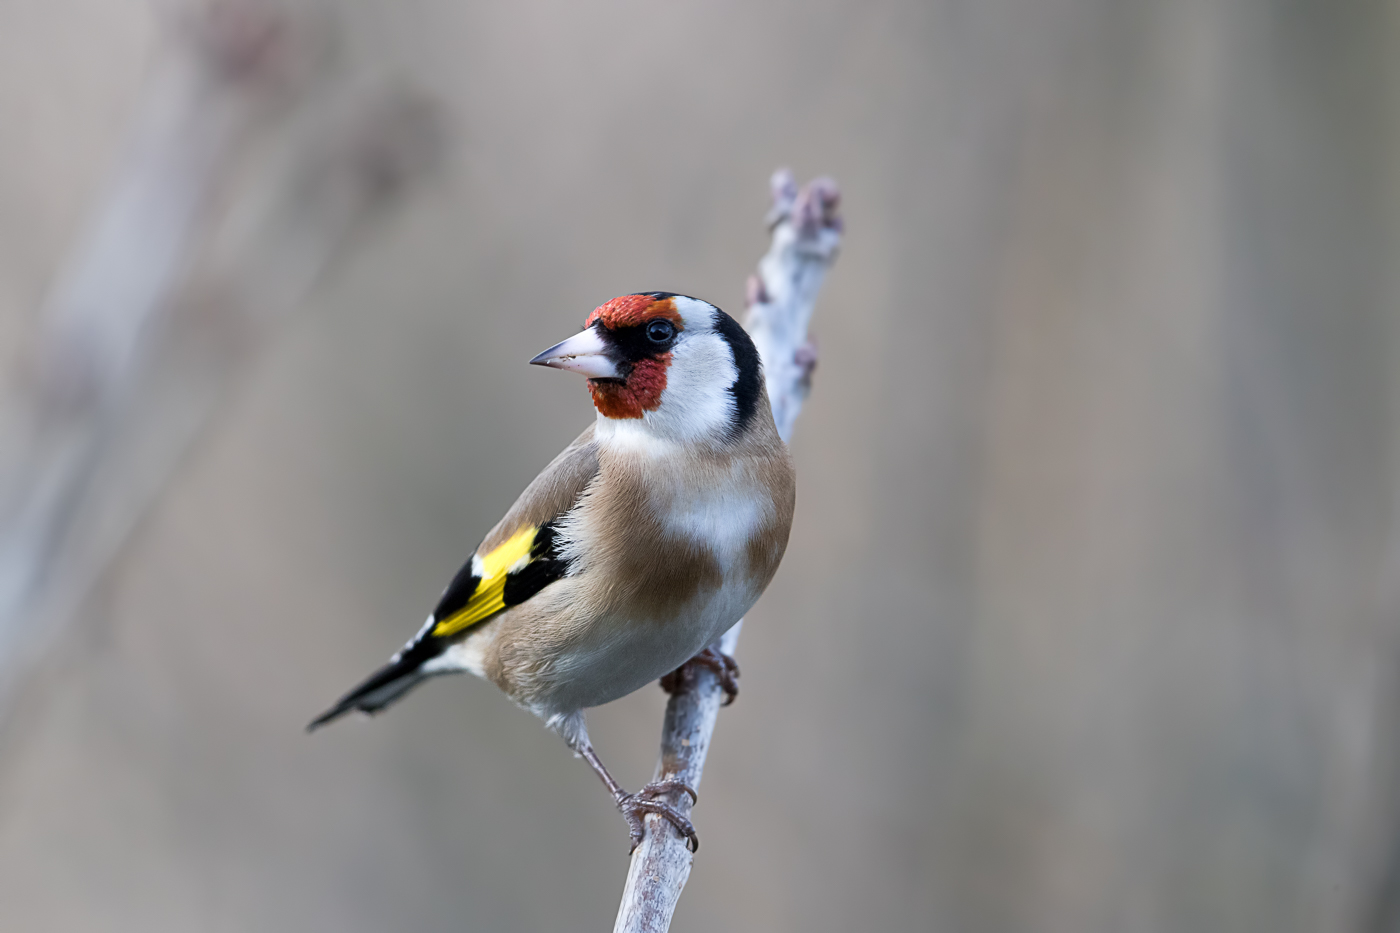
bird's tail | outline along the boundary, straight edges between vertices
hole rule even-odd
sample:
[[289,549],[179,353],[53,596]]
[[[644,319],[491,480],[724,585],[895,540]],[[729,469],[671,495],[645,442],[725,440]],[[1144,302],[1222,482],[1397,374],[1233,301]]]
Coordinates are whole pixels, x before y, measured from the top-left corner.
[[328,710],[308,724],[306,731],[310,732],[355,710],[373,714],[394,703],[413,687],[433,674],[423,671],[424,664],[441,652],[442,646],[435,643],[437,639],[429,638],[426,630],[387,663],[350,691]]

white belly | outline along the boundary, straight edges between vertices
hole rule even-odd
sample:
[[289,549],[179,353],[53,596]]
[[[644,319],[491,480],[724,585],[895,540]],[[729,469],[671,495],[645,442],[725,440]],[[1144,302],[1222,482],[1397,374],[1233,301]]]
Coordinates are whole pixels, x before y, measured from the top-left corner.
[[759,596],[745,582],[728,584],[692,609],[664,623],[603,619],[581,643],[556,665],[547,702],[553,712],[564,712],[601,705],[626,695],[671,672],[714,642],[746,613]]

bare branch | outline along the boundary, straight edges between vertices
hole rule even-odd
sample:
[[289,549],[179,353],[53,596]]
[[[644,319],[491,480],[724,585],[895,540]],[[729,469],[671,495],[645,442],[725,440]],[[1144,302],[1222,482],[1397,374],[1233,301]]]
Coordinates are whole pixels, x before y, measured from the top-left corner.
[[[790,172],[781,170],[772,177],[771,246],[748,283],[746,326],[763,359],[767,388],[780,434],[788,441],[809,389],[817,352],[806,334],[819,289],[840,245],[842,225],[838,214],[839,192],[830,179],[818,179],[799,190]],[[694,860],[683,837],[668,823],[654,815],[646,817],[646,837],[633,853],[614,933],[665,933]],[[698,789],[723,694],[715,674],[703,668],[697,671],[689,690],[673,695],[666,708],[656,780],[674,779]],[[743,620],[722,637],[720,647],[726,654],[734,655]],[[681,795],[681,811],[689,816],[689,800]]]

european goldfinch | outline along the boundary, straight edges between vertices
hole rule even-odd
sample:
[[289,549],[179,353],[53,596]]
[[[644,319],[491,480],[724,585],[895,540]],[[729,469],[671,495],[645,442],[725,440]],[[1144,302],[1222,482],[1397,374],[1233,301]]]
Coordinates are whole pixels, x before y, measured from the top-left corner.
[[529,362],[584,375],[598,418],[533,481],[449,584],[421,631],[383,666],[308,726],[311,730],[354,709],[375,714],[427,677],[467,671],[493,682],[517,704],[537,715],[595,769],[628,821],[634,848],[643,836],[642,813],[656,812],[680,829],[694,850],[699,841],[690,822],[660,796],[694,790],[677,782],[654,782],[635,794],[627,794],[608,772],[590,745],[583,710],[623,697],[657,678],[673,690],[688,660],[716,667],[732,700],[733,664],[710,646],[752,606],[770,582],[786,549],[794,508],[795,478],[790,456],[775,427],[755,345],[735,320],[708,302],[672,293],[652,292],[617,297],[591,312],[581,332],[541,353]]

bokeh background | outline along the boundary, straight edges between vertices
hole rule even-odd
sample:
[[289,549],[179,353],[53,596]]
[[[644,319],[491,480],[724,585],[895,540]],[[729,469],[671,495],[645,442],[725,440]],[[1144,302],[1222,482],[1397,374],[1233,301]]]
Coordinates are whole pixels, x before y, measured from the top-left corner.
[[[780,164],[840,181],[848,234],[813,321],[822,357],[794,445],[801,492],[784,567],[744,629],[742,699],[722,715],[695,818],[704,840],[674,930],[1256,931],[1400,930],[1400,321],[1400,6],[1359,0],[781,0],[772,3],[345,0],[320,8],[344,82],[387,79],[434,102],[446,142],[440,165],[338,256],[297,313],[268,332],[113,563],[10,693],[0,736],[0,926],[7,930],[589,930],[611,925],[627,864],[624,826],[587,768],[488,685],[463,678],[429,684],[383,717],[304,735],[302,725],[411,635],[458,564],[521,488],[592,416],[578,381],[523,365],[612,295],[661,287],[741,310],[744,279],[765,247],[766,178]],[[172,1],[0,0],[0,351],[18,369],[42,306],[113,171],[172,31]],[[651,687],[591,715],[595,744],[627,786],[651,776],[664,696]]]

